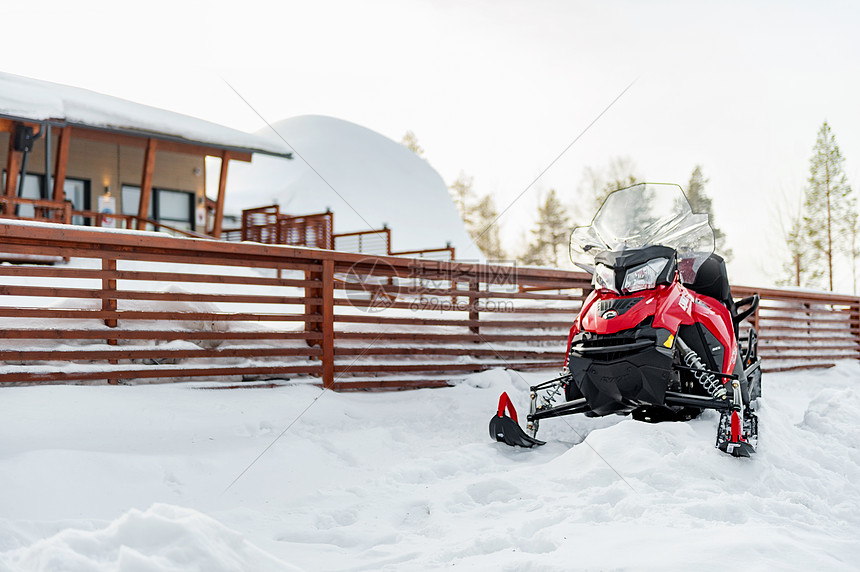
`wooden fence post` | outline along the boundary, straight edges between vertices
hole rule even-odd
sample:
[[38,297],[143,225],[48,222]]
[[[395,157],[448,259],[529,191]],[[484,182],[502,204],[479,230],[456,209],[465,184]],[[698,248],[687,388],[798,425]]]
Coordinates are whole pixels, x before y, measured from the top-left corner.
[[758,336],[760,337],[761,331],[759,320],[759,315],[761,308],[762,299],[760,295],[759,299],[759,303],[756,308],[752,317],[752,324],[755,329]]
[[[118,307],[116,298],[109,295],[116,292],[117,284],[116,279],[112,278],[102,277],[102,292],[107,295],[103,296],[102,301],[102,311],[107,312],[116,312]],[[117,260],[110,258],[102,258],[102,272],[115,272],[117,268]],[[107,327],[114,328],[118,326],[118,321],[114,318],[105,318],[104,322]],[[107,345],[117,345],[118,342],[116,338],[107,339]],[[114,385],[119,382],[115,379],[108,378],[108,383]],[[108,362],[113,365],[118,364],[118,360],[109,358]]]
[[322,346],[323,384],[325,389],[334,389],[334,261],[326,258],[323,262],[322,283],[322,331],[323,335]]
[[[308,300],[322,297],[322,285],[313,287],[309,286],[305,286],[305,299]],[[321,313],[321,310],[318,304],[306,301],[304,313],[306,317]],[[305,320],[305,332],[321,332],[321,326],[318,321]],[[305,280],[314,281],[322,281],[322,272],[305,270]],[[307,339],[307,345],[311,346],[320,345],[320,340]]]
[[[476,294],[469,293],[469,320],[479,320],[479,315],[478,306],[480,299]],[[469,282],[469,290],[477,292],[480,288],[480,282],[474,279]],[[470,327],[470,331],[475,334],[479,334],[479,326],[475,325],[475,326]]]
[[[860,350],[860,298],[856,298],[851,304],[850,328],[854,341],[857,345],[858,350]],[[860,360],[860,353],[858,353],[856,357]]]
[[[102,311],[109,312],[117,312],[117,299],[109,295],[115,292],[117,287],[117,283],[116,279],[102,277],[102,291],[107,295],[102,298]],[[116,259],[102,258],[102,270],[105,272],[115,272],[117,268],[117,263]],[[106,318],[104,321],[105,325],[112,328],[117,327],[118,324],[116,318]],[[116,339],[107,341],[112,345],[116,345]]]
[[305,315],[308,317],[312,316],[321,318],[321,320],[305,320],[305,331],[322,333],[322,340],[306,340],[309,346],[319,346],[323,352],[319,358],[323,369],[322,374],[323,387],[330,389],[334,388],[334,259],[326,259],[319,261],[322,266],[322,272],[312,271],[305,271],[305,278],[309,280],[320,281],[320,286],[305,288],[305,298],[322,300],[319,302],[305,302]]

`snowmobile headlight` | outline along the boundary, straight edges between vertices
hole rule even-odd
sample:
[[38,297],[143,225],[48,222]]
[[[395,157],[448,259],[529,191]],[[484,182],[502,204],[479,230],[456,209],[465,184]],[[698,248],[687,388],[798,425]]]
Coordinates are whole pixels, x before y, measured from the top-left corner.
[[598,289],[603,290],[609,290],[613,292],[618,293],[615,283],[615,272],[613,268],[600,263],[596,265],[594,272],[592,284]]
[[655,258],[644,264],[628,270],[625,276],[622,288],[623,293],[629,293],[647,289],[652,289],[656,286],[657,278],[669,262],[668,258]]

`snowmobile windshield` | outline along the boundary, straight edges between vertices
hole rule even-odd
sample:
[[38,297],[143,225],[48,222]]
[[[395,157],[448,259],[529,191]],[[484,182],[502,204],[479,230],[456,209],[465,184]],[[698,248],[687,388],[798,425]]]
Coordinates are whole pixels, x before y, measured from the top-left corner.
[[571,237],[570,251],[572,262],[592,266],[596,255],[605,252],[618,252],[658,245],[672,248],[677,252],[681,281],[688,284],[694,282],[699,267],[714,252],[714,233],[709,224],[708,215],[694,213],[681,188],[672,184],[640,184],[610,193],[589,226],[575,228]]

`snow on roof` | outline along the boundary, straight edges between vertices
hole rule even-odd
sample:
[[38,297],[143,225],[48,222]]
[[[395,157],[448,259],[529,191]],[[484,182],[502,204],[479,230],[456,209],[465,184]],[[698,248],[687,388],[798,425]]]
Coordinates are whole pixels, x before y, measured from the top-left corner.
[[240,131],[200,119],[79,88],[0,72],[0,116],[36,121],[51,120],[97,128],[117,130],[184,140],[191,142],[287,157],[292,151],[284,142]]
[[[443,179],[429,163],[404,146],[368,128],[333,117],[311,115],[290,118],[274,123],[273,127],[297,152],[296,160],[290,162],[270,157],[255,157],[252,164],[242,163],[232,166],[228,182],[227,207],[233,211],[278,202],[282,212],[296,215],[323,211],[329,208],[334,212],[335,229],[338,233],[381,228],[385,222],[392,230],[393,250],[400,251],[442,247],[449,242],[457,249],[457,258],[463,260],[484,260],[483,256],[466,229]],[[276,138],[268,128],[257,132],[261,136]]]

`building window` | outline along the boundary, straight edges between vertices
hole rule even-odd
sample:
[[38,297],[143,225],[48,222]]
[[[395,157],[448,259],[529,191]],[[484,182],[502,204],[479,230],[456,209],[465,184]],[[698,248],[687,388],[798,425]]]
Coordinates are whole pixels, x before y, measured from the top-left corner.
[[[129,185],[124,184],[121,188],[121,210],[122,214],[137,216],[141,192],[139,186]],[[156,196],[157,194],[154,188],[151,193],[148,211],[147,218],[154,219]]]
[[194,230],[194,194],[188,192],[159,189],[157,194],[158,198],[157,210],[158,216],[158,220],[164,222],[170,226],[187,230]]
[[[187,230],[194,230],[194,202],[195,194],[191,192],[154,188],[152,190],[147,218],[162,222],[171,227]],[[140,197],[140,187],[132,185],[122,185],[121,211],[124,214],[137,216]]]

